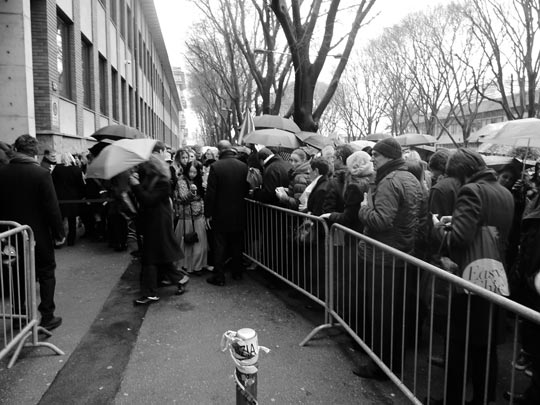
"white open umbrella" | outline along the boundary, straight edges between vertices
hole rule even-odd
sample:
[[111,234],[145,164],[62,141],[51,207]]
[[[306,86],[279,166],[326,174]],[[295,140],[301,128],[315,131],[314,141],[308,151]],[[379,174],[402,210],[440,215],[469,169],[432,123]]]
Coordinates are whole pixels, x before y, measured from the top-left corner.
[[253,131],[244,137],[244,143],[261,144],[267,146],[273,146],[286,148],[293,149],[298,148],[300,144],[294,133],[283,130],[273,128],[271,129],[262,129]]
[[431,135],[426,134],[412,133],[406,133],[408,134],[403,134],[395,137],[394,139],[403,147],[410,146],[422,145],[433,144],[437,142],[436,138]]
[[256,129],[268,129],[273,128],[282,130],[294,133],[300,132],[300,128],[298,126],[293,120],[279,116],[275,115],[264,114],[253,118],[253,122]]
[[87,173],[87,177],[92,178],[109,179],[122,172],[132,168],[137,165],[148,160],[157,141],[153,139],[123,139],[114,142],[110,145],[105,147],[96,158],[88,166]]
[[516,147],[540,147],[540,119],[536,118],[527,118],[524,119],[508,121],[491,137],[480,137],[479,141],[484,143],[508,145]]
[[498,122],[496,123],[491,123],[484,126],[470,135],[467,142],[481,142],[482,139],[488,139],[496,134],[507,122]]

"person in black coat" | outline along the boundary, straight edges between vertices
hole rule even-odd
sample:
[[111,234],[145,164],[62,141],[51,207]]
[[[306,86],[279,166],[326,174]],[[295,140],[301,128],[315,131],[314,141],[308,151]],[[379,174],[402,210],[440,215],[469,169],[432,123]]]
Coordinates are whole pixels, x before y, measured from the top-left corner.
[[[497,229],[500,254],[503,258],[513,218],[514,204],[512,193],[497,182],[495,171],[487,168],[481,154],[467,149],[459,149],[448,159],[447,168],[448,175],[458,178],[462,183],[451,218],[443,218],[439,221],[434,220],[434,233],[440,241],[448,232],[449,256],[463,272],[467,263],[465,262],[467,249],[471,245],[482,226],[489,226]],[[453,288],[450,315],[450,323],[447,364],[448,373],[447,377],[446,404],[461,403],[465,391],[464,380],[471,379],[473,395],[472,403],[483,403],[495,401],[497,374],[497,334],[498,308],[486,300],[476,295],[468,295]],[[464,377],[465,361],[470,365]],[[447,227],[448,219],[451,219],[451,227]]]
[[213,229],[214,243],[214,275],[206,280],[211,284],[221,286],[225,284],[224,268],[226,259],[231,256],[233,279],[240,279],[242,275],[242,260],[243,234],[246,222],[245,213],[245,198],[248,194],[249,186],[247,179],[248,168],[246,164],[236,159],[236,154],[232,149],[232,145],[227,141],[220,141],[218,148],[220,152],[218,161],[211,165],[208,180],[204,203],[205,215],[207,227]]
[[0,219],[14,221],[31,227],[35,237],[35,262],[36,276],[40,286],[40,297],[41,301],[38,308],[41,314],[41,320],[40,325],[49,330],[56,328],[61,324],[62,318],[54,316],[55,308],[54,296],[56,283],[55,274],[56,264],[54,250],[54,242],[64,243],[64,230],[59,207],[50,172],[40,166],[36,160],[38,141],[30,135],[21,135],[15,142],[14,147],[16,152],[9,164],[0,167]]
[[142,296],[134,301],[135,305],[146,305],[159,301],[159,297],[157,293],[158,281],[158,275],[163,279],[167,279],[177,286],[177,294],[183,293],[185,284],[190,278],[184,278],[182,273],[177,269],[175,262],[184,256],[173,230],[173,214],[170,196],[170,171],[165,159],[165,144],[158,141],[154,147],[153,152],[148,162],[142,164],[137,173],[133,173],[129,180],[140,208],[138,225],[143,238],[141,258],[142,264],[141,287]]
[[67,218],[68,228],[67,242],[68,246],[73,246],[76,238],[77,224],[77,217],[79,214],[79,203],[67,202],[70,201],[82,200],[85,193],[85,186],[82,172],[80,168],[75,164],[75,160],[71,154],[66,152],[61,155],[59,164],[57,164],[52,172],[52,177],[57,197],[60,203],[60,207],[63,218]]
[[263,182],[262,187],[253,191],[253,198],[256,200],[266,204],[279,205],[279,199],[276,194],[276,187],[283,187],[287,189],[289,185],[289,170],[292,169],[292,165],[288,162],[284,161],[280,156],[273,154],[271,150],[267,148],[262,148],[258,153],[258,158],[264,170],[263,173]]

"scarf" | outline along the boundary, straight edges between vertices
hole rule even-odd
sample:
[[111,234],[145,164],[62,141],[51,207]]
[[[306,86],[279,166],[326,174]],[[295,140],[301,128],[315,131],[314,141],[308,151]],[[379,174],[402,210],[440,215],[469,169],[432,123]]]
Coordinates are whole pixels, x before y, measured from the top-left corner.
[[407,171],[403,157],[389,161],[381,167],[377,169],[376,174],[375,183],[377,184],[385,177],[390,173],[397,170]]
[[319,175],[309,184],[301,195],[299,199],[299,211],[304,211],[307,209],[307,205],[309,198],[310,195],[312,191],[315,187],[317,183],[322,176],[323,175]]

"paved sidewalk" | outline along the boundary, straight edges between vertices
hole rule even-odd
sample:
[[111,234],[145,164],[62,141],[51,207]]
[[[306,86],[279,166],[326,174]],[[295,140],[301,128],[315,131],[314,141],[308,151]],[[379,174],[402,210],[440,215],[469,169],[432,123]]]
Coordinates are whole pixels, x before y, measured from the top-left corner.
[[234,404],[236,394],[232,376],[234,366],[228,353],[221,352],[219,348],[222,335],[225,331],[249,327],[257,331],[260,344],[271,349],[269,354],[260,353],[259,360],[258,400],[263,404],[345,404],[394,403],[392,394],[396,391],[392,384],[363,381],[351,373],[353,354],[350,348],[350,341],[338,330],[329,331],[333,338],[323,333],[303,348],[298,343],[317,325],[299,314],[292,306],[296,305],[300,312],[312,312],[311,317],[322,319],[322,311],[305,310],[306,300],[290,299],[286,303],[278,297],[284,291],[268,290],[260,274],[249,273],[241,282],[230,281],[222,288],[207,284],[204,277],[191,279],[187,293],[180,297],[169,295],[163,297],[160,303],[150,306],[140,331],[138,340],[121,387],[115,400],[119,404],[154,404],[171,403],[194,404]]
[[260,353],[259,396],[260,404],[378,404],[407,403],[392,384],[362,380],[350,372],[359,356],[352,348],[351,340],[337,328],[319,335],[304,348],[297,345],[312,329],[322,322],[322,311],[305,308],[309,301],[303,298],[294,298],[288,289],[269,289],[266,273],[260,271],[248,272],[241,282],[230,281],[223,289],[205,283],[205,277],[192,277],[185,295],[175,297],[174,288],[162,289],[162,300],[146,309],[134,308],[131,301],[137,297],[137,262],[132,263],[129,253],[114,253],[103,244],[88,243],[84,239],[75,246],[57,251],[57,298],[58,314],[64,318],[64,323],[49,340],[67,353],[59,357],[44,349],[25,349],[20,359],[11,370],[6,369],[7,360],[0,363],[0,404],[45,404],[57,402],[95,404],[111,403],[124,404],[235,404],[235,389],[232,377],[234,366],[228,354],[219,350],[222,333],[250,326],[258,332],[260,344],[271,348],[270,354]]

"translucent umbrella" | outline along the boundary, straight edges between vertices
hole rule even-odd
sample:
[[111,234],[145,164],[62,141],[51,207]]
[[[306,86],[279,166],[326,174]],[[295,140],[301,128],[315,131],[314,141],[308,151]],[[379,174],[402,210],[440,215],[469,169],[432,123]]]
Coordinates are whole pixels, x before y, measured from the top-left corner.
[[433,144],[437,142],[436,138],[430,135],[426,134],[410,133],[406,133],[408,134],[403,134],[395,137],[394,139],[403,147],[410,146],[422,145]]
[[372,141],[377,142],[375,141],[392,137],[392,135],[384,133],[373,133],[375,134],[370,134],[365,137],[365,140]]
[[87,177],[92,178],[109,179],[122,172],[130,169],[148,160],[157,141],[153,139],[123,139],[114,142],[110,145],[104,148],[94,160],[88,165],[87,172]]
[[271,115],[265,114],[253,118],[253,122],[256,129],[268,129],[273,128],[282,130],[294,133],[300,132],[300,128],[298,126],[293,120],[279,116],[275,115]]
[[482,137],[478,140],[483,143],[510,145],[516,147],[522,146],[527,147],[540,147],[540,119],[536,118],[527,118],[518,120],[508,121],[491,137]]
[[262,129],[253,131],[244,137],[244,142],[246,143],[261,144],[267,146],[272,146],[288,148],[294,149],[295,148],[299,148],[300,144],[294,133],[283,130],[273,128],[269,129]]

